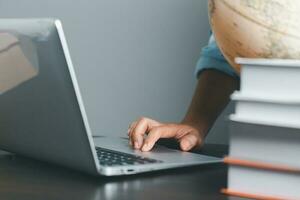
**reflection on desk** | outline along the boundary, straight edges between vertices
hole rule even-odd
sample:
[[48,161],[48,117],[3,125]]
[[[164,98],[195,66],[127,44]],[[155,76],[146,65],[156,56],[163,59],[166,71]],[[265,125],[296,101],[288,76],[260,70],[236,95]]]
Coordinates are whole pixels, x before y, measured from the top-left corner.
[[[0,155],[0,199],[10,200],[15,199],[29,200],[41,199],[45,200],[49,199],[58,200],[62,199],[67,200],[94,200],[103,199],[108,200],[115,199],[119,200],[126,199],[132,200],[137,199],[149,200],[156,199],[183,199],[187,200],[192,199],[230,199],[219,193],[219,189],[226,186],[226,177],[227,169],[224,164],[210,164],[201,166],[164,171],[137,175],[118,177],[94,177],[84,174],[42,162],[2,152]],[[206,145],[204,149],[200,153],[206,153],[210,155],[216,155],[216,153],[226,154],[226,146],[218,145]]]

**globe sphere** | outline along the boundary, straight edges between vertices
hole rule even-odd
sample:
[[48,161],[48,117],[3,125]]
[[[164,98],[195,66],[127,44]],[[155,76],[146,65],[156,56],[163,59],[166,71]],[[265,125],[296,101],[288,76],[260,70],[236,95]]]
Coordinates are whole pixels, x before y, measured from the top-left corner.
[[213,33],[220,49],[227,60],[236,71],[240,73],[240,66],[234,62],[235,57],[261,58],[300,59],[300,1],[296,0],[209,0],[209,18]]

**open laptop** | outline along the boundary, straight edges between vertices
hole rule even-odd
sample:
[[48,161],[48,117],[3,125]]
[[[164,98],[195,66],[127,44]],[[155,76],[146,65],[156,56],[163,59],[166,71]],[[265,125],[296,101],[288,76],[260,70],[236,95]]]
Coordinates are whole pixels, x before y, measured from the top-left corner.
[[134,174],[144,172],[195,165],[220,162],[220,158],[178,151],[161,146],[157,146],[150,152],[142,152],[131,148],[128,144],[128,140],[123,138],[105,137],[92,137],[91,131],[73,66],[67,45],[61,22],[55,19],[0,19],[0,75],[0,112],[0,149],[5,150],[36,159],[53,163],[92,174],[108,176]]

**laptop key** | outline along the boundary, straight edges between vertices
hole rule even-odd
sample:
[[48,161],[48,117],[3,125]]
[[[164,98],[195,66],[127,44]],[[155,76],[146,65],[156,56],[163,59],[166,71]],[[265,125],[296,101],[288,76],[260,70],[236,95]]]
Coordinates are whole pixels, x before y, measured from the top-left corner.
[[147,158],[143,157],[116,151],[98,147],[96,147],[96,150],[98,157],[100,165],[105,166],[115,166],[134,165],[139,165],[148,164],[161,163],[162,161],[154,159]]

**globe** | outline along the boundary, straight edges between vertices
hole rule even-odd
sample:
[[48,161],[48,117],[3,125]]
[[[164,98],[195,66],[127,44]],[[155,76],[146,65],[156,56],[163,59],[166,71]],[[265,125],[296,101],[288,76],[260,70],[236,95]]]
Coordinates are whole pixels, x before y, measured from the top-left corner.
[[209,16],[211,27],[217,43],[224,56],[234,69],[238,72],[240,72],[240,66],[234,62],[235,57],[261,58],[300,59],[300,1],[296,0],[209,0]]

